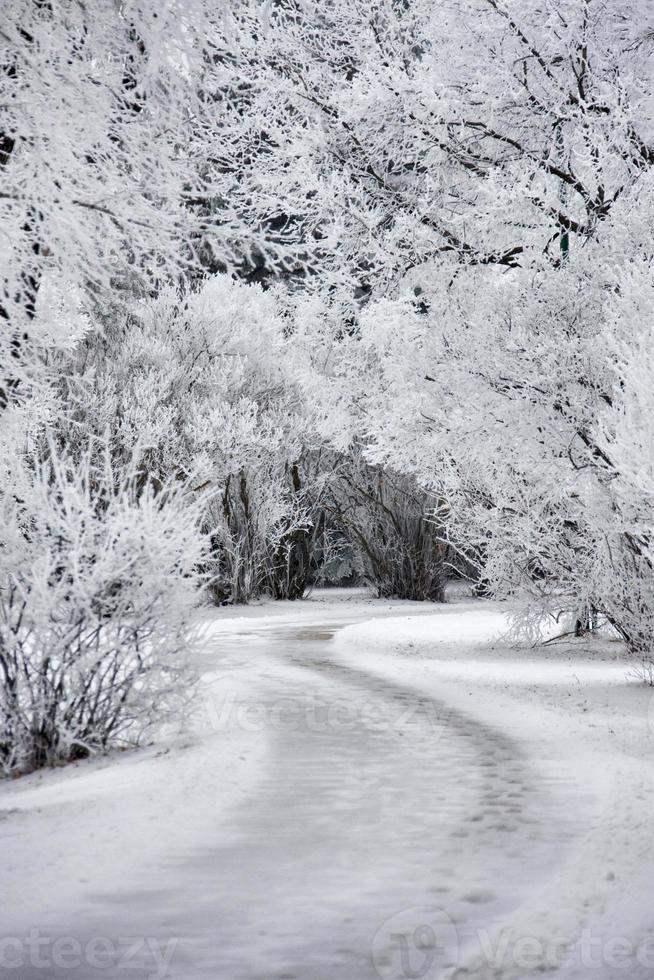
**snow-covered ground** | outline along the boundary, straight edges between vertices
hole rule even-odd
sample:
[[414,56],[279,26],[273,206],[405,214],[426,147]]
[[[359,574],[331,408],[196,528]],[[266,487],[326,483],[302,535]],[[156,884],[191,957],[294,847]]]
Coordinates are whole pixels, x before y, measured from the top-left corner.
[[[619,644],[608,641],[565,642],[529,649],[515,649],[501,639],[507,621],[499,606],[489,603],[460,603],[425,621],[406,616],[346,628],[336,638],[340,658],[357,669],[441,702],[446,725],[477,723],[509,741],[514,767],[521,768],[518,792],[502,757],[477,764],[491,767],[486,776],[499,775],[500,794],[490,788],[488,778],[462,828],[465,855],[476,854],[480,886],[488,891],[482,924],[460,904],[461,886],[459,866],[443,883],[442,909],[457,926],[460,965],[453,976],[521,978],[546,974],[564,978],[654,977],[654,828],[651,818],[654,801],[654,698],[651,690],[637,682]],[[488,861],[489,851],[500,860],[501,870]],[[497,809],[504,809],[500,826]]]
[[654,718],[651,691],[630,679],[620,646],[609,642],[563,643],[518,651],[500,638],[507,625],[502,605],[462,599],[447,605],[371,601],[363,592],[318,592],[302,603],[269,603],[214,613],[206,618],[201,701],[189,733],[143,750],[0,784],[0,892],[5,898],[0,944],[0,977],[128,980],[166,976],[180,980],[336,980],[557,977],[640,980],[654,975]]

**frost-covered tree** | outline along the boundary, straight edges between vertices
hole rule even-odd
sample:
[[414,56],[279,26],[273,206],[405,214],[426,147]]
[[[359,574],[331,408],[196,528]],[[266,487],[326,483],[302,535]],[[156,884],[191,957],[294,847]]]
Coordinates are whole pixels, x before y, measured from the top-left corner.
[[[48,428],[52,445],[82,462],[89,439],[107,440],[113,466],[136,474],[135,494],[192,478],[193,493],[213,492],[203,516],[213,547],[208,567],[218,601],[258,594],[301,595],[311,561],[311,543],[329,519],[373,551],[382,591],[400,593],[417,567],[423,592],[439,592],[445,548],[453,546],[496,594],[526,596],[535,611],[568,612],[580,628],[600,611],[636,650],[647,647],[652,611],[647,454],[648,311],[652,248],[648,199],[654,161],[651,72],[652,13],[646,0],[442,0],[301,0],[170,3],[157,10],[142,1],[100,4],[93,19],[84,4],[13,0],[0,32],[3,106],[0,209],[9,232],[0,248],[3,282],[2,417],[15,453],[28,460]],[[289,274],[268,291],[229,280],[235,269],[249,280]],[[181,280],[202,266],[223,273],[202,285]]]
[[[567,608],[581,627],[589,610],[601,610],[635,649],[649,643],[651,567],[647,558],[647,533],[628,529],[635,509],[625,503],[638,458],[625,462],[646,437],[635,438],[633,409],[622,402],[631,386],[620,374],[636,366],[640,341],[631,331],[626,294],[634,266],[651,276],[651,240],[643,214],[654,162],[651,71],[652,11],[648,3],[607,4],[601,0],[473,0],[299,3],[247,7],[259,28],[244,65],[261,79],[250,120],[265,119],[267,140],[243,185],[245,207],[254,221],[281,201],[314,264],[308,283],[342,319],[330,362],[347,428],[366,441],[370,461],[410,473],[437,493],[453,539],[499,593],[525,593],[550,612]],[[609,432],[623,455],[606,449]]]
[[[418,311],[413,295],[372,303],[360,319],[360,335],[343,352],[345,376],[353,379],[366,363],[367,374],[351,393],[371,440],[370,459],[414,473],[418,480],[438,493],[451,538],[498,593],[529,596],[531,608],[554,613],[564,610],[582,627],[590,611],[600,611],[636,651],[649,648],[654,613],[647,492],[649,359],[644,356],[651,315],[651,236],[632,215],[649,179],[617,206],[592,243],[571,256],[561,269],[516,270],[498,281],[491,270],[479,268],[429,291],[429,313]],[[627,255],[615,253],[620,237],[626,243]],[[638,256],[628,233],[636,235]]]
[[[240,5],[248,11],[240,42],[241,60],[234,70],[246,75],[255,91],[239,143],[249,166],[242,184],[240,206],[253,224],[285,212],[288,233],[294,232],[331,290],[366,294],[392,293],[407,274],[431,276],[433,263],[497,268],[499,272],[546,258],[553,263],[592,234],[626,189],[654,162],[654,143],[650,121],[652,9],[645,0],[610,5],[601,0],[401,0],[284,3]],[[256,128],[266,139],[252,140]]]
[[234,110],[225,96],[224,63],[231,46],[226,8],[209,0],[170,0],[154,4],[145,0],[104,0],[90,5],[79,0],[6,0],[0,22],[0,290],[2,398],[33,375],[52,330],[50,301],[39,296],[47,283],[67,294],[74,292],[104,309],[109,292],[115,304],[122,284],[145,292],[196,268],[211,253],[227,266],[237,260],[249,232],[229,202],[221,161],[226,121]]
[[[126,296],[147,294],[197,266],[199,249],[215,248],[229,261],[238,222],[219,193],[219,170],[212,161],[220,141],[222,57],[227,45],[221,10],[205,0],[163,3],[7,0],[0,21],[0,394],[2,458],[0,504],[4,517],[0,540],[3,677],[3,763],[6,768],[37,764],[111,744],[138,710],[135,695],[144,697],[142,719],[147,725],[166,700],[164,673],[171,682],[187,632],[182,606],[198,599],[198,560],[206,561],[200,529],[180,496],[183,483],[152,479],[140,454],[125,450],[119,460],[107,446],[109,472],[96,451],[106,432],[75,428],[75,402],[62,400],[62,371],[85,338],[124,307]],[[177,626],[165,618],[177,593],[180,603]],[[207,200],[220,201],[220,217],[205,205]],[[104,590],[115,591],[115,605],[103,600]]]

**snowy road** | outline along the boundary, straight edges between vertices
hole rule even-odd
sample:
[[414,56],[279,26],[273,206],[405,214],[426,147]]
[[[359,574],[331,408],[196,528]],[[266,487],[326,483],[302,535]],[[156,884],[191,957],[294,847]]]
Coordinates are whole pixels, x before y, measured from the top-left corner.
[[[199,856],[207,902],[200,919],[192,906],[177,919],[176,933],[190,938],[180,976],[251,978],[358,978],[436,974],[437,959],[456,953],[454,928],[446,925],[456,917],[460,942],[469,927],[520,901],[516,883],[528,861],[533,874],[541,875],[575,832],[554,805],[562,796],[558,780],[537,787],[520,747],[494,727],[476,723],[439,701],[335,662],[328,647],[329,624],[318,624],[309,630],[288,626],[265,630],[265,651],[271,668],[265,695],[248,706],[252,723],[271,726],[271,753],[253,799],[244,803],[226,824],[230,842],[215,852],[208,848]],[[414,955],[404,974],[395,933],[408,925],[436,929],[448,949]],[[512,866],[512,893],[494,889]],[[234,642],[239,647],[253,635],[247,633]],[[447,903],[448,918],[439,911]]]
[[[115,812],[107,828],[92,822],[102,805],[83,782],[99,773],[81,768],[73,804],[60,813],[57,791],[65,798],[66,780],[35,787],[39,814],[71,838],[43,871],[43,888],[60,873],[61,890],[45,894],[33,912],[7,909],[4,936],[22,936],[37,928],[41,945],[35,953],[33,937],[24,944],[20,969],[6,966],[17,951],[7,946],[2,976],[88,980],[169,976],[177,980],[356,980],[415,978],[530,976],[542,975],[533,957],[529,963],[502,954],[503,927],[531,906],[542,923],[535,897],[556,894],[548,909],[579,930],[578,892],[562,886],[604,815],[603,780],[579,779],[579,760],[538,723],[528,724],[519,712],[483,711],[468,682],[436,681],[420,672],[429,665],[355,653],[331,637],[340,626],[398,612],[398,608],[351,603],[219,621],[204,654],[207,677],[203,715],[211,733],[139,769],[128,759],[122,769],[130,775],[110,791]],[[438,634],[439,613],[425,615],[425,607],[402,606],[413,625]],[[69,858],[85,828],[96,837],[79,869]],[[553,975],[573,978],[578,964],[552,960]],[[239,759],[244,771],[223,777],[224,751]],[[12,832],[20,854],[28,832],[18,827]],[[11,786],[15,807],[27,809],[27,801]],[[534,941],[533,922],[521,936]]]

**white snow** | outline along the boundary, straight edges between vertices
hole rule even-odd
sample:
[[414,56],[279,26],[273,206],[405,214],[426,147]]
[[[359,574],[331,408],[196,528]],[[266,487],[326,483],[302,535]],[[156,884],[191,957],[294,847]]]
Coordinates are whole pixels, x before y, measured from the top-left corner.
[[[262,604],[207,615],[203,695],[190,732],[145,749],[0,784],[0,893],[6,897],[0,946],[5,968],[22,947],[21,979],[170,976],[176,980],[272,980],[276,978],[363,980],[407,977],[528,978],[548,968],[555,977],[642,978],[652,975],[653,863],[654,742],[652,692],[628,678],[629,667],[617,643],[584,641],[515,650],[502,637],[507,615],[502,605],[468,600],[446,605],[373,601],[360,592],[319,592],[303,603]],[[99,967],[91,954],[97,937],[110,937],[111,955]],[[68,938],[78,944],[67,962],[54,942]],[[48,968],[33,966],[35,928]],[[130,958],[127,937],[139,936],[142,948]]]
[[[512,915],[489,918],[481,929],[467,930],[468,944],[477,953],[457,976],[523,978],[550,970],[557,976],[611,978],[616,976],[651,977],[654,972],[654,831],[650,817],[654,800],[654,692],[634,679],[633,666],[618,643],[605,640],[567,641],[529,649],[514,649],[501,635],[508,626],[507,614],[493,604],[478,603],[443,610],[427,620],[400,617],[348,627],[337,635],[340,659],[368,673],[431,694],[480,723],[491,725],[517,741],[539,786],[554,780],[559,785],[547,787],[551,799],[559,798],[559,812],[551,813],[550,833],[554,841],[561,829],[561,817],[572,818],[572,844],[561,843],[561,853],[542,877],[532,861],[512,870],[516,880],[504,875],[500,886],[511,891],[529,878],[529,893]],[[489,819],[491,812],[482,810],[479,820]]]

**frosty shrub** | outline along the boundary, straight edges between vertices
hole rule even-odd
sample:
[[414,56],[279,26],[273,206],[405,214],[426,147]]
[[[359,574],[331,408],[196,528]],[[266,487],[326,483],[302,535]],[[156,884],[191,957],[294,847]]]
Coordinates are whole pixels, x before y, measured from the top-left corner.
[[210,593],[218,605],[225,602],[241,603],[263,594],[278,599],[295,599],[303,596],[309,569],[308,539],[310,527],[310,515],[300,487],[297,465],[287,466],[285,473],[277,464],[259,467],[243,468],[237,475],[227,475],[219,500],[214,500],[208,514],[211,530],[212,556]]
[[311,422],[300,385],[300,367],[288,331],[282,296],[219,274],[192,288],[164,288],[157,297],[135,300],[128,313],[117,310],[90,329],[70,354],[62,355],[60,377],[61,400],[67,410],[62,422],[67,444],[90,433],[110,438],[112,458],[120,468],[139,446],[144,468],[154,485],[195,474],[197,484],[214,491],[204,516],[204,526],[211,536],[210,593],[217,603],[246,601],[263,593],[279,598],[296,598],[303,593],[308,570],[307,541],[311,521],[309,475],[301,463],[311,439]]
[[381,598],[392,597],[417,600],[444,601],[444,590],[448,571],[446,564],[449,548],[442,542],[442,529],[433,516],[437,500],[418,486],[412,478],[378,466],[366,465],[359,450],[353,449],[339,467],[339,480],[333,484],[333,510],[360,557],[365,577]]
[[204,544],[198,529],[198,508],[181,485],[166,484],[157,492],[140,478],[136,466],[115,472],[105,448],[101,453],[86,451],[78,461],[50,445],[39,461],[14,460],[14,490],[0,495],[3,533],[0,542],[0,765],[6,774],[69,761],[123,743],[137,743],[144,733],[182,710],[192,691],[190,612],[196,604],[200,582],[197,570],[203,558]]

